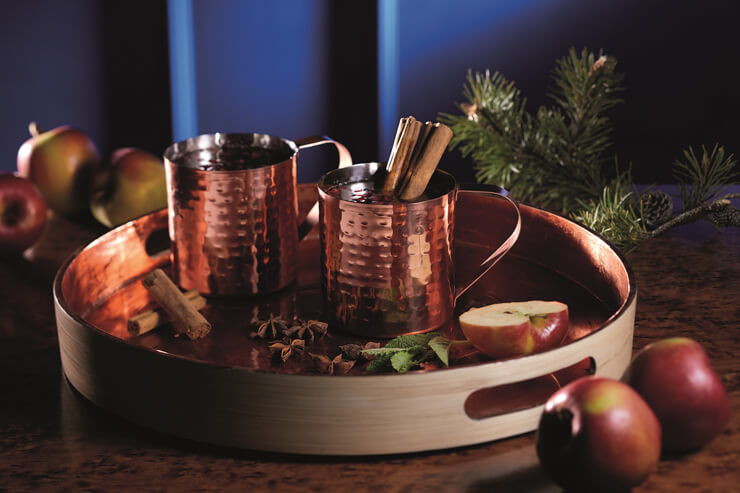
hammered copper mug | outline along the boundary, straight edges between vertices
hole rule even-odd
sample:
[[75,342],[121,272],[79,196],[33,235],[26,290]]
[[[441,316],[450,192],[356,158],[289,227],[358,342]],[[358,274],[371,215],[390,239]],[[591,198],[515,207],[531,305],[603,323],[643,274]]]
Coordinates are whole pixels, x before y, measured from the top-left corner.
[[235,297],[272,293],[292,283],[296,277],[295,262],[299,240],[319,221],[317,203],[302,223],[298,223],[297,177],[296,172],[299,149],[327,143],[335,145],[339,153],[339,166],[351,165],[351,156],[343,145],[327,137],[316,136],[293,141],[269,135],[253,133],[241,134],[216,133],[198,136],[172,145],[166,149],[164,155],[168,200],[168,215],[173,279],[182,289],[195,289],[203,295]]
[[[369,337],[393,337],[404,334],[427,332],[439,328],[451,319],[457,299],[492,267],[516,243],[521,227],[521,218],[517,203],[508,197],[504,189],[488,185],[478,185],[468,190],[458,186],[453,176],[440,170],[436,170],[427,188],[428,196],[414,202],[362,203],[351,199],[363,190],[373,186],[375,173],[381,165],[377,163],[364,163],[331,171],[324,175],[318,184],[320,209],[321,279],[325,318],[331,325],[353,334]],[[480,265],[472,277],[456,286],[453,253],[456,196],[463,193],[479,193],[493,195],[510,203],[515,221],[511,233]]]

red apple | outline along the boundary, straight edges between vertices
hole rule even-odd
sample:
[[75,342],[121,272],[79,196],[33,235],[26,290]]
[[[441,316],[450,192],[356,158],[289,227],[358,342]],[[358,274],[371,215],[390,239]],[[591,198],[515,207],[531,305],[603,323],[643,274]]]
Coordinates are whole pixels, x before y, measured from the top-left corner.
[[115,151],[96,171],[93,181],[93,189],[90,205],[93,216],[106,226],[114,227],[144,214],[167,207],[166,184],[163,161],[146,151],[134,148],[123,148]]
[[651,407],[660,421],[663,431],[663,450],[668,451],[684,451],[699,448],[710,441],[728,425],[731,412],[728,396],[706,353],[700,344],[688,338],[678,337],[662,340],[648,345],[637,354],[623,376],[623,380],[634,388]]
[[35,243],[42,234],[47,218],[47,207],[40,192],[30,180],[7,173],[0,173],[0,255],[15,254],[20,253]]
[[73,216],[87,211],[88,207],[92,171],[99,161],[99,154],[93,142],[80,130],[67,126],[58,127],[40,134],[34,122],[28,126],[32,137],[23,143],[18,152],[17,165],[19,174],[30,179],[39,189],[49,207],[62,215]]
[[502,358],[530,354],[558,346],[563,340],[567,332],[569,317],[567,305],[556,301],[528,301],[494,304],[468,310],[459,317],[459,323],[464,334],[470,343],[483,353],[492,358]]
[[631,387],[619,381],[589,375],[573,381],[554,393],[545,404],[536,437],[536,450],[542,466],[555,483],[568,490],[581,491],[621,491],[640,484],[657,466],[661,450],[661,430],[657,418],[645,401]]

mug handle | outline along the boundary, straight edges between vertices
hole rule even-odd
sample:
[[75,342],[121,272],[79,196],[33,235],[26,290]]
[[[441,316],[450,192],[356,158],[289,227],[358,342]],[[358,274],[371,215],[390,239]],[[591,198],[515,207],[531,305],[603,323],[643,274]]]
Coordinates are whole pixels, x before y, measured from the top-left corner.
[[[352,158],[346,147],[340,143],[326,136],[311,136],[293,141],[299,149],[303,149],[325,144],[332,144],[336,146],[339,156],[339,168],[347,167],[352,165]],[[317,199],[303,221],[298,227],[299,240],[304,238],[319,221],[319,204]]]
[[481,263],[472,279],[460,287],[456,286],[454,300],[456,304],[458,299],[461,296],[481,278],[513,247],[519,236],[521,229],[521,214],[517,202],[510,197],[508,191],[498,186],[486,184],[476,184],[474,185],[463,185],[458,190],[458,194],[463,193],[493,195],[504,199],[512,205],[516,213],[516,224],[513,230],[505,241],[487,258]]

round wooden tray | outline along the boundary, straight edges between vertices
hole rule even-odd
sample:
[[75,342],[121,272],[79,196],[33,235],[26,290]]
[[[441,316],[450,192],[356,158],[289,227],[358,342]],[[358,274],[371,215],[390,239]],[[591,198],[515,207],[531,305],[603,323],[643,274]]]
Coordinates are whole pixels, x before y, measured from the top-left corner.
[[[98,238],[64,263],[54,282],[54,297],[62,366],[71,384],[90,401],[136,423],[185,438],[222,445],[276,452],[341,455],[387,454],[430,450],[480,443],[535,430],[544,401],[561,384],[588,373],[619,378],[630,361],[637,291],[631,269],[619,251],[595,234],[556,214],[522,205],[522,235],[512,251],[460,300],[458,313],[472,305],[530,299],[555,299],[569,304],[571,319],[567,341],[561,347],[531,356],[491,362],[475,351],[455,353],[451,368],[431,368],[400,374],[370,374],[359,364],[348,375],[329,375],[313,372],[309,355],[290,360],[286,366],[274,360],[264,342],[250,338],[251,323],[274,312],[286,317],[321,318],[321,307],[318,236],[315,231],[300,243],[297,283],[273,296],[246,300],[209,300],[204,313],[214,327],[210,335],[199,341],[176,338],[168,325],[137,338],[127,334],[127,319],[153,305],[139,279],[153,268],[169,269],[166,210],[132,221]],[[513,219],[502,202],[489,196],[461,196],[457,207],[455,256],[457,276],[463,280],[509,232]],[[337,355],[339,344],[362,341],[330,328],[329,333],[310,350]],[[315,197],[315,188],[301,186],[301,209],[306,212]],[[455,320],[441,330],[451,337],[461,337]]]

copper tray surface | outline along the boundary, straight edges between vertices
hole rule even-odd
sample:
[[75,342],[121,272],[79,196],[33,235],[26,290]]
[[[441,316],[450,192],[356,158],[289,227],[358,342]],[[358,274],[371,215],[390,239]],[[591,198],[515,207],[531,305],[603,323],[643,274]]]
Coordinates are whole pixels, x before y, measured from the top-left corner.
[[[630,360],[636,289],[631,269],[621,254],[599,236],[553,213],[522,205],[522,235],[513,249],[458,302],[457,313],[477,304],[533,299],[553,299],[568,303],[571,318],[567,340],[562,347],[536,355],[494,362],[471,349],[454,351],[450,368],[428,368],[402,374],[372,375],[359,363],[346,376],[318,374],[308,353],[283,363],[275,359],[264,341],[250,337],[255,322],[275,313],[285,318],[321,319],[319,240],[315,230],[299,244],[298,281],[274,295],[247,299],[210,299],[203,312],[214,328],[202,341],[175,337],[170,325],[134,338],[126,328],[128,318],[154,306],[139,279],[155,267],[169,269],[166,210],[150,214],[105,234],[70,258],[59,271],[54,288],[63,369],[73,386],[91,401],[134,421],[176,435],[219,444],[276,451],[321,454],[373,454],[435,449],[493,440],[534,429],[543,401],[557,386],[588,372],[618,376]],[[511,229],[514,219],[501,201],[480,195],[459,198],[455,248],[456,278],[462,283]],[[432,424],[450,420],[449,434],[439,433],[432,442],[389,430],[386,438],[377,430],[400,419],[385,410],[388,398],[406,419],[418,424],[420,409]],[[312,425],[306,436],[265,435],[253,426],[255,419],[270,427],[289,417],[274,414],[276,409],[301,409],[293,419]],[[307,352],[338,355],[338,345],[383,339],[360,339],[331,328],[325,337],[309,346]],[[188,419],[167,416],[186,402],[219,423],[196,429]],[[302,185],[300,206],[304,214],[310,207],[316,190]],[[462,338],[456,319],[439,329],[451,338]],[[404,409],[404,398],[387,395],[408,385],[413,390]],[[348,423],[345,431],[341,420],[354,420],[376,430],[357,431]],[[423,410],[438,406],[437,415]]]

